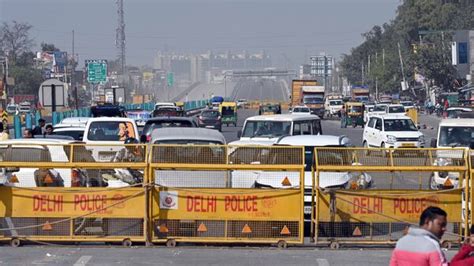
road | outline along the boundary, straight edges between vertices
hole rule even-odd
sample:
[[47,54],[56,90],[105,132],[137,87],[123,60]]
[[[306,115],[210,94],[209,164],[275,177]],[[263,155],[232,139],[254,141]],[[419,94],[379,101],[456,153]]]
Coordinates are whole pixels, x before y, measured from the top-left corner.
[[[18,248],[4,247],[0,248],[0,264],[15,265],[112,265],[120,264],[127,265],[236,265],[314,265],[318,266],[345,265],[363,266],[368,265],[388,265],[392,249],[351,249],[338,251],[311,247],[282,249],[263,247],[216,247],[202,246],[169,248],[159,247],[153,247],[117,248],[89,246],[85,245],[80,247],[72,247],[62,246],[58,247],[40,246],[27,246]],[[448,258],[454,257],[455,251],[447,251]]]

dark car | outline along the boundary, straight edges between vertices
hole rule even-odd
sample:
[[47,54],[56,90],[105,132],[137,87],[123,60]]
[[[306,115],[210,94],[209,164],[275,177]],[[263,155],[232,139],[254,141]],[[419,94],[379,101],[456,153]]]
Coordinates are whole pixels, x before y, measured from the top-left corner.
[[91,106],[91,111],[92,117],[126,117],[125,112],[125,108],[122,106],[117,105],[110,103],[103,102],[99,102],[96,106]]
[[172,106],[162,106],[155,109],[152,114],[153,117],[170,116],[182,116],[183,114],[183,113],[180,107]]
[[160,117],[152,118],[148,119],[144,126],[141,136],[141,139],[145,140],[145,138],[148,143],[151,139],[152,133],[154,129],[162,128],[175,127],[198,127],[198,126],[194,118],[190,117],[162,116],[164,117]]
[[221,115],[219,111],[217,110],[210,109],[206,110],[203,110],[198,117],[198,126],[200,127],[216,129],[220,131],[221,131],[222,127]]

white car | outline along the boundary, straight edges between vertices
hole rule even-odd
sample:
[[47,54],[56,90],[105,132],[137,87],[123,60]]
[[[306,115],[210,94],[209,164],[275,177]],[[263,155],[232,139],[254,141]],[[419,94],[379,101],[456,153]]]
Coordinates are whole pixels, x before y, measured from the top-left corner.
[[400,101],[400,104],[404,106],[406,112],[407,111],[410,109],[411,109],[415,108],[415,104],[411,101]]
[[373,108],[366,110],[366,112],[364,114],[364,122],[367,123],[371,116],[382,115],[386,114],[386,111],[387,105],[383,104],[378,104],[373,107]]
[[386,112],[387,114],[400,115],[405,115],[406,113],[405,107],[403,105],[399,104],[391,104],[386,107]]
[[109,162],[113,159],[116,154],[122,147],[116,144],[123,144],[127,138],[139,138],[138,130],[134,119],[117,117],[98,117],[96,118],[90,118],[87,122],[84,133],[83,140],[86,144],[99,144],[96,146],[88,146],[86,147],[92,151],[93,156],[96,161]]
[[56,128],[56,126],[53,130],[53,134],[59,135],[68,136],[72,137],[74,140],[81,141],[83,140],[84,133],[85,131],[85,127],[76,127],[73,126],[69,127],[62,127]]
[[10,104],[9,106],[8,104],[6,110],[8,114],[19,114],[20,110],[19,111],[19,106],[16,104]]
[[233,145],[249,145],[253,144],[260,145],[273,145],[280,137],[288,135],[315,135],[322,134],[321,123],[320,118],[315,115],[301,115],[279,114],[277,115],[267,115],[255,116],[247,118],[243,126],[243,130],[238,132],[238,136],[240,140],[229,143]]
[[[350,139],[344,136],[318,135],[301,135],[299,136],[286,136],[279,139],[274,146],[303,146],[305,151],[305,163],[304,184],[305,188],[304,205],[305,220],[309,220],[309,216],[311,213],[312,173],[314,150],[315,147],[352,147]],[[233,187],[244,188],[259,188],[259,187],[280,189],[289,188],[298,188],[300,183],[300,175],[298,172],[252,171],[232,171],[232,181]],[[333,172],[326,172],[320,174],[318,186],[322,188],[339,188],[343,189],[353,187],[354,183],[359,188],[369,188],[372,184],[372,177],[365,173]],[[256,153],[257,150],[250,150],[244,146],[234,147],[232,156],[244,158],[252,164],[260,164],[260,160],[268,161],[273,159],[268,158],[272,153],[265,149],[260,149],[261,153]],[[322,156],[338,162],[342,165],[352,165],[352,158],[347,156],[347,153],[334,151],[328,151]],[[290,186],[283,185],[281,181],[288,177]],[[272,156],[278,156],[277,152]]]
[[[433,148],[474,148],[474,119],[470,118],[460,119],[445,119],[441,121],[439,125],[437,139],[432,139],[431,144]],[[434,172],[430,179],[430,189],[452,188],[451,187],[457,188],[459,184],[459,172]],[[463,161],[463,155],[462,151],[456,152],[449,150],[438,150],[436,153],[436,159],[434,164],[438,166],[444,166],[456,164],[456,161]],[[453,186],[445,186],[450,183]]]
[[59,123],[55,125],[54,126],[55,130],[56,128],[73,127],[85,127],[87,123],[87,121],[91,118],[89,117],[68,117],[70,118],[65,118]]
[[305,106],[296,106],[290,110],[290,113],[294,115],[311,115],[311,109]]
[[[65,168],[51,169],[27,168],[19,166],[14,168],[3,168],[0,174],[0,184],[7,186],[24,187],[33,187],[48,186],[63,187],[86,186],[89,180],[86,170]],[[66,145],[74,143],[76,141],[67,140],[51,139],[18,139],[3,141],[0,146],[1,161],[39,163],[56,162],[69,162],[69,156],[62,145]]]
[[363,143],[364,147],[397,148],[405,147],[407,148],[424,147],[425,143],[425,139],[423,134],[418,129],[410,118],[404,115],[392,115],[389,114],[383,115],[372,116],[364,128],[363,139]]

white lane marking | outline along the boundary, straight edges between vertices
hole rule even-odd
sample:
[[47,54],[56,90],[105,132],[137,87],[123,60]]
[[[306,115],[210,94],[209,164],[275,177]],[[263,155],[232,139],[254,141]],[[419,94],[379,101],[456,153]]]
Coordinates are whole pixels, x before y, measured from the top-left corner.
[[76,262],[74,265],[75,266],[82,266],[87,264],[92,257],[93,256],[81,256]]
[[327,259],[317,259],[318,265],[321,266],[328,266],[330,265]]

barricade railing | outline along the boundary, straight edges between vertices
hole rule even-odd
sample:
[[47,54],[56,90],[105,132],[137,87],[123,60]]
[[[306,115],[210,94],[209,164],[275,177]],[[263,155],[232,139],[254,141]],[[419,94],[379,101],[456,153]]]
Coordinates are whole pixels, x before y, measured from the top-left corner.
[[285,246],[289,243],[303,243],[303,238],[304,152],[302,147],[251,147],[204,145],[175,146],[171,145],[154,145],[151,150],[150,163],[150,174],[154,187],[151,205],[152,241],[157,243],[164,242],[169,246],[174,246],[178,242],[202,242],[249,243],[272,243]]
[[[467,149],[416,149],[412,148],[400,149],[329,148],[315,148],[315,167],[313,173],[312,204],[311,230],[312,238],[316,243],[330,243],[331,247],[338,248],[340,244],[386,244],[393,243],[406,233],[407,227],[418,225],[420,214],[427,206],[437,206],[443,208],[448,214],[448,227],[443,239],[447,244],[460,241],[462,237],[467,235],[470,221],[465,199],[470,199],[469,170],[468,153]],[[346,178],[348,182],[344,189],[320,186],[336,179]]]
[[[82,144],[72,144],[62,145],[47,143],[8,142],[0,144],[0,168],[3,174],[0,189],[0,240],[10,241],[12,246],[19,246],[22,241],[31,242],[121,242],[127,246],[135,242],[146,242],[148,205],[146,205],[149,188],[146,158],[147,147],[143,145],[104,145],[103,148],[109,151],[117,149],[117,154],[125,154],[106,163],[96,160],[90,151],[90,147]],[[138,156],[126,157],[130,153]]]

